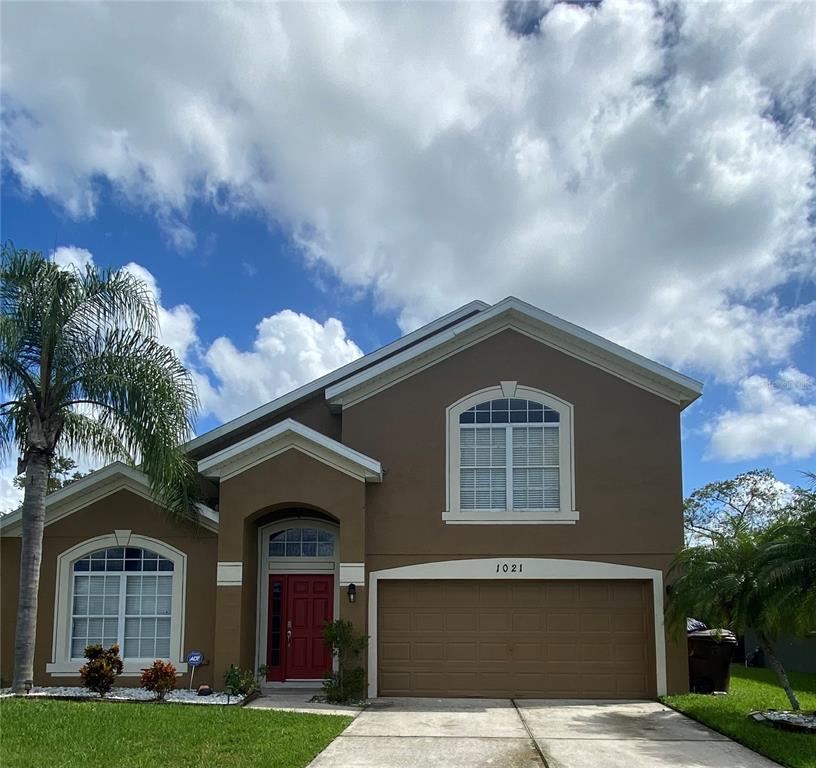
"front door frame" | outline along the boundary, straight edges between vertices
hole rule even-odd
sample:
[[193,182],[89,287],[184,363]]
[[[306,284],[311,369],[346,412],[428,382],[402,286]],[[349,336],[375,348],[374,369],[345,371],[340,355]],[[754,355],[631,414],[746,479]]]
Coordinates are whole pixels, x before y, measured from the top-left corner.
[[[339,618],[339,594],[340,529],[338,525],[304,515],[285,518],[259,527],[258,532],[258,560],[257,605],[256,624],[257,628],[256,643],[255,670],[267,663],[269,576],[275,574],[292,574],[333,575],[334,594],[333,607],[333,618]],[[330,532],[335,536],[334,558],[299,558],[271,559],[268,554],[268,542],[271,534],[291,527],[304,527],[315,528]],[[287,685],[314,687],[317,678],[310,680],[290,680],[281,682],[264,682],[268,686]]]

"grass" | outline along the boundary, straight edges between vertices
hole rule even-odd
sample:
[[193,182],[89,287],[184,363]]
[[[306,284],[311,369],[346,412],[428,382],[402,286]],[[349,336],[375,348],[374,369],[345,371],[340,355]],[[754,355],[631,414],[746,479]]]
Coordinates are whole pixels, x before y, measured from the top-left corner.
[[[728,696],[711,696],[695,694],[676,695],[664,697],[664,703],[768,757],[790,768],[816,768],[816,736],[779,730],[768,725],[755,722],[745,716],[752,710],[791,709],[788,699],[778,684],[775,674],[769,670],[748,668],[734,664],[732,668],[731,687]],[[803,711],[816,711],[816,674],[791,673],[789,676]]]
[[299,768],[306,765],[351,722],[351,717],[307,714],[215,706],[171,705],[7,699],[0,702],[0,764],[5,768],[24,768],[47,765],[53,768],[109,768],[153,768],[157,766],[232,768]]

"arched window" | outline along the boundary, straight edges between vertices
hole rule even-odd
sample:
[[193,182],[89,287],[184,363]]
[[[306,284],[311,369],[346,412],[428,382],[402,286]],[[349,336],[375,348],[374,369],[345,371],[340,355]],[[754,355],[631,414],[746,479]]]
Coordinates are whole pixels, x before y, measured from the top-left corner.
[[450,521],[555,521],[572,522],[578,517],[573,513],[571,465],[572,414],[570,405],[543,392],[505,383],[503,387],[490,388],[464,398],[448,410],[449,505],[444,518]]
[[270,534],[269,545],[269,558],[334,558],[335,552],[335,536],[329,531],[317,528],[305,527],[293,527]]
[[122,659],[144,659],[169,658],[171,633],[173,562],[150,550],[134,547],[112,547],[93,552],[73,563],[73,577],[70,654],[71,659],[82,659],[86,645],[101,644],[107,647],[115,643],[119,643]]
[[183,552],[156,539],[122,530],[82,542],[60,554],[57,560],[56,611],[52,661],[46,665],[46,671],[56,676],[76,675],[84,659],[84,649],[88,644],[119,645],[126,676],[140,674],[142,668],[157,658],[172,662],[180,673],[188,670],[182,651],[184,623],[186,556]]

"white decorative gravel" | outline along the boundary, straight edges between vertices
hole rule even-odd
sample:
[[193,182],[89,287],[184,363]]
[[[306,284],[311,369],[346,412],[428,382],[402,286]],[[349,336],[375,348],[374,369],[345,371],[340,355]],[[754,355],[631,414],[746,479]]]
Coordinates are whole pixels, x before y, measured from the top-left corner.
[[[244,696],[229,696],[225,693],[214,693],[208,696],[198,696],[196,691],[190,691],[186,689],[177,689],[167,694],[165,698],[166,702],[197,705],[228,704],[238,704],[243,701]],[[82,687],[66,686],[57,686],[53,687],[34,687],[27,696],[49,698],[80,698],[99,699],[98,694],[93,693]],[[115,688],[104,697],[106,700],[125,701],[151,701],[156,697],[150,692],[140,688],[123,688]],[[0,698],[13,695],[10,688],[0,689]]]

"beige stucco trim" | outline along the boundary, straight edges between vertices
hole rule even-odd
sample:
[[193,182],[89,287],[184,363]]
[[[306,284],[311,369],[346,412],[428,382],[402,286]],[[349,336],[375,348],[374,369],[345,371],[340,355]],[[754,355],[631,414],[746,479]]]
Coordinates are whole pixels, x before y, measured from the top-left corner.
[[219,561],[217,564],[217,586],[242,586],[243,562],[231,562]]
[[346,586],[353,584],[360,586],[365,585],[365,563],[339,563],[339,580],[340,586]]
[[[604,562],[545,558],[519,558],[501,557],[433,562],[369,572],[368,628],[370,639],[368,650],[368,697],[375,698],[378,694],[378,628],[378,586],[380,580],[417,580],[440,579],[484,580],[549,580],[624,579],[647,580],[652,582],[657,696],[667,694],[666,646],[663,613],[663,574],[659,570]],[[520,566],[521,573],[504,573],[501,566],[505,564]]]
[[[528,523],[573,524],[579,520],[580,515],[576,509],[575,496],[573,404],[544,391],[512,382],[501,382],[495,386],[482,389],[461,398],[446,409],[446,508],[442,515],[445,523],[486,524]],[[459,424],[459,415],[480,402],[510,396],[504,394],[512,388],[513,397],[537,401],[559,413],[560,498],[562,507],[558,510],[517,510],[510,508],[503,510],[461,510],[459,478],[460,469]]]
[[[124,546],[120,543],[122,530],[81,542],[60,554],[57,559],[54,619],[54,628],[52,640],[52,661],[46,664],[46,672],[54,676],[76,676],[83,661],[70,659],[70,635],[72,592],[72,567],[74,562],[88,554],[105,548]],[[183,652],[183,641],[185,622],[187,557],[185,553],[157,539],[136,534],[130,534],[125,545],[149,549],[174,562],[172,581],[170,659],[179,674],[187,671],[187,665]],[[153,659],[124,660],[123,676],[139,676],[143,668],[151,663]]]
[[198,471],[206,477],[226,481],[290,449],[297,450],[362,482],[380,482],[382,478],[382,469],[379,462],[335,440],[292,419],[286,419],[198,462]]

